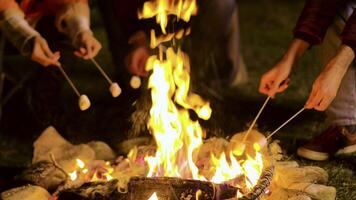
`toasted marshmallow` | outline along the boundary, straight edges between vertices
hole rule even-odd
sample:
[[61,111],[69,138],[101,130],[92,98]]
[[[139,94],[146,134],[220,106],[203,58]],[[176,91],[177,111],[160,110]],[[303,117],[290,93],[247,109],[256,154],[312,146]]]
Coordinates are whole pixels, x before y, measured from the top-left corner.
[[83,111],[88,109],[91,105],[89,98],[85,95],[81,95],[79,99],[79,106],[80,110],[81,110]]
[[113,97],[118,97],[121,93],[122,91],[119,85],[115,82],[111,84],[109,89]]
[[138,89],[141,85],[141,78],[137,76],[132,76],[131,80],[130,81],[130,86],[135,89]]

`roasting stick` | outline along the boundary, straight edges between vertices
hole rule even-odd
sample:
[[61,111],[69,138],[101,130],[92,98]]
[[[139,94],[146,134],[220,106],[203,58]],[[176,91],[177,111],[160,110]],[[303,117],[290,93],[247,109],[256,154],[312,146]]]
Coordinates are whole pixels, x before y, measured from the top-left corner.
[[248,137],[249,134],[255,125],[262,112],[269,101],[270,99],[270,97],[268,96],[265,101],[261,108],[260,109],[258,113],[250,126],[243,139],[243,142],[241,143],[244,143]]
[[266,139],[268,140],[270,138],[282,128],[288,123],[296,117],[306,109],[304,106],[302,109],[301,109],[295,114],[280,126],[268,136],[267,137]]
[[58,63],[57,67],[58,67],[62,74],[65,78],[71,87],[78,97],[82,96],[81,95],[77,88],[76,87],[67,74],[60,63]]
[[94,58],[92,58],[90,59],[95,66],[100,72],[110,85],[110,88],[109,89],[113,97],[118,97],[121,93],[121,89],[119,85],[115,82],[112,81],[103,69]]
[[87,110],[90,106],[91,104],[89,99],[85,94],[81,94],[76,87],[65,71],[60,63],[58,63],[57,66],[73,90],[79,98],[78,104],[79,102],[79,107],[82,111]]
[[251,133],[251,131],[255,125],[258,119],[266,106],[270,99],[270,97],[267,97],[265,101],[259,111],[249,128],[243,138],[242,142],[238,142],[234,148],[234,154],[240,156],[244,153],[246,146],[246,144],[245,144],[249,134]]

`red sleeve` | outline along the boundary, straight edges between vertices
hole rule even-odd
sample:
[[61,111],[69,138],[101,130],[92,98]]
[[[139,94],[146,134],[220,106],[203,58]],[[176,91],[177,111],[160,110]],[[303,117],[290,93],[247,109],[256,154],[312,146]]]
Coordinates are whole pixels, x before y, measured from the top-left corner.
[[304,40],[311,45],[320,44],[322,41],[329,25],[331,24],[333,20],[336,15],[337,10],[341,2],[340,0],[308,0],[305,5],[294,30],[294,37],[300,39]]
[[47,15],[54,15],[64,7],[65,5],[73,3],[83,3],[87,4],[89,0],[41,0],[43,1],[35,0],[23,0],[21,3],[21,7],[25,12],[26,16],[33,17]]
[[356,51],[356,12],[354,11],[347,21],[343,31],[341,35],[341,39],[343,44],[345,44],[349,46],[356,52],[355,49]]

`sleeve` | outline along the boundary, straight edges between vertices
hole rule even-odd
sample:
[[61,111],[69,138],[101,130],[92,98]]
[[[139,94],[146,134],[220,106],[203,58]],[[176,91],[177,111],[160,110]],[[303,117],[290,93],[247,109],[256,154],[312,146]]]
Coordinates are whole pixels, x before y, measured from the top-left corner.
[[352,14],[347,21],[343,31],[341,35],[341,37],[342,43],[352,48],[354,51],[355,53],[356,47],[356,13],[354,10]]
[[30,26],[26,20],[25,21],[25,16],[23,12],[15,1],[16,0],[0,0],[0,27],[6,38],[19,50],[22,55],[28,55],[33,51],[29,40],[40,34]]
[[294,37],[305,41],[312,45],[320,44],[322,41],[329,26],[332,22],[336,14],[338,6],[343,1],[337,0],[308,0],[306,3],[294,29]]
[[74,42],[79,34],[85,31],[91,32],[90,25],[90,11],[89,6],[87,0],[58,0],[57,6],[55,7],[60,8],[56,14],[56,18],[55,23],[58,30],[63,33],[68,35],[72,40]]

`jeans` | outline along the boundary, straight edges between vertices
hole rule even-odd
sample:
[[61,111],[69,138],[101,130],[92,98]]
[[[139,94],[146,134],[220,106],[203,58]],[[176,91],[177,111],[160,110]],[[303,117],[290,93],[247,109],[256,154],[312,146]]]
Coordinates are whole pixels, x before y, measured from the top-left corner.
[[[355,61],[349,67],[342,81],[339,89],[335,98],[329,107],[326,112],[327,118],[327,123],[331,125],[345,126],[346,125],[356,125],[356,72]],[[327,32],[323,43],[321,47],[321,63],[324,67],[330,59],[336,54],[337,50],[341,43],[339,36],[343,29],[344,23],[342,20],[336,19],[334,23],[330,27]]]

